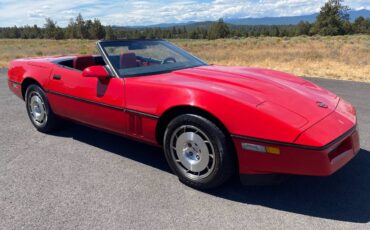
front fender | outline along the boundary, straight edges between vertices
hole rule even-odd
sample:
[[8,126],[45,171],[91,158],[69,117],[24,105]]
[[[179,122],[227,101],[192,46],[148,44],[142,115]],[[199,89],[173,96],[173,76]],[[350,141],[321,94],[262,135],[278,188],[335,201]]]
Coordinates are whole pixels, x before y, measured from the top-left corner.
[[[271,102],[266,101],[259,103],[252,103],[247,101],[241,102],[227,96],[208,92],[192,90],[188,90],[192,96],[182,97],[180,98],[186,98],[186,100],[181,101],[181,105],[187,105],[199,108],[208,112],[222,122],[231,135],[243,136],[276,141],[283,142],[293,143],[302,131],[302,129],[308,121],[303,117],[285,108]],[[176,106],[179,101],[173,98],[170,98],[161,105],[161,112]]]
[[156,84],[146,81],[144,76],[142,79],[138,78],[132,78],[126,79],[126,108],[154,115],[159,117],[172,108],[180,106],[192,106],[207,111],[223,123],[230,134],[284,142],[294,142],[300,132],[299,127],[293,125],[289,123],[289,119],[296,119],[298,123],[304,123],[297,114],[292,114],[281,108],[278,114],[282,116],[286,116],[284,120],[280,120],[271,110],[278,108],[277,106],[262,106],[264,101],[251,95],[247,95],[236,97],[232,95],[238,92],[228,91],[220,91],[223,89],[208,88],[204,90],[198,88],[173,86],[174,85]]

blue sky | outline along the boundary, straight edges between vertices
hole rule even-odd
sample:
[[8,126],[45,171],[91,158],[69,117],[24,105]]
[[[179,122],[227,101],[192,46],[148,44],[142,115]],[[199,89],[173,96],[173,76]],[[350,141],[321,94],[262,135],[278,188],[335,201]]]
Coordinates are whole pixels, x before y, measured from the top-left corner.
[[[171,1],[167,0],[111,0],[107,1],[99,0],[31,0],[0,0],[0,26],[11,26],[15,25],[20,26],[28,24],[31,25],[36,24],[40,26],[44,25],[45,17],[50,17],[57,21],[58,25],[62,26],[66,26],[70,18],[75,17],[80,11],[85,19],[90,19],[99,18],[106,25],[147,25],[161,23],[183,22],[192,21],[215,20],[222,17],[254,17],[277,16],[290,16],[303,15],[317,12],[326,0],[313,0],[309,1],[301,0],[175,0]],[[370,9],[370,0],[348,0],[344,2],[353,9]]]

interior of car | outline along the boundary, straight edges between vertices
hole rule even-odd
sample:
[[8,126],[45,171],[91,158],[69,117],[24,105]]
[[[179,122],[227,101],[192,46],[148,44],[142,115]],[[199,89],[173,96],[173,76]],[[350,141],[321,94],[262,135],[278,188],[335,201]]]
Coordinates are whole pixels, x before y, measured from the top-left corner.
[[78,56],[74,58],[70,58],[62,60],[56,63],[57,64],[74,69],[82,71],[86,68],[91,66],[98,65],[104,66],[106,64],[101,56],[85,55],[87,56]]
[[[138,56],[134,53],[124,53],[115,56],[111,56],[112,65],[118,69],[125,69],[129,68],[142,67],[161,64],[161,60],[155,60],[155,59]],[[58,62],[57,64],[74,69],[81,71],[88,67],[93,66],[100,65],[102,66],[107,65],[101,56],[88,55],[83,56],[78,56],[74,58],[66,59]]]

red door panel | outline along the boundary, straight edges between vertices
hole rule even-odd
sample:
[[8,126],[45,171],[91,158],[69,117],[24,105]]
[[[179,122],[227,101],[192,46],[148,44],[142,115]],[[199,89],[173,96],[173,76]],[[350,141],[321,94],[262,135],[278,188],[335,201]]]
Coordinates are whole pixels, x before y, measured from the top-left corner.
[[91,78],[83,77],[81,71],[65,68],[60,66],[56,66],[48,84],[48,98],[52,108],[55,113],[61,116],[75,120],[89,125],[123,134],[125,129],[125,122],[127,118],[124,112],[124,108],[125,104],[124,99],[124,83],[123,79],[117,78],[112,78],[104,82],[103,82],[96,78]]

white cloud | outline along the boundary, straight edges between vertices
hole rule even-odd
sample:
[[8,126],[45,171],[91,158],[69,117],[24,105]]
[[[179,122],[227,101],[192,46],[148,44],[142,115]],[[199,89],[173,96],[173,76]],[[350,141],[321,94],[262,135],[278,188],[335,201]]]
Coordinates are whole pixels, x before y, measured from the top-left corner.
[[[0,0],[0,26],[6,26],[32,24],[44,25],[44,17],[50,17],[57,21],[59,25],[63,26],[67,25],[70,18],[76,16],[80,11],[86,19],[99,18],[104,24],[125,25],[145,25],[149,24],[194,21],[213,20],[223,17],[229,18],[234,17],[253,17],[276,16],[285,16],[302,15],[317,12],[326,0],[313,0],[309,1],[301,0],[196,0],[122,0],[112,0],[108,1],[98,0],[65,0],[61,1],[53,0],[38,0],[40,1],[28,0],[17,1],[11,0]],[[370,0],[348,0],[344,3],[355,9],[362,8],[366,8],[370,9]]]

